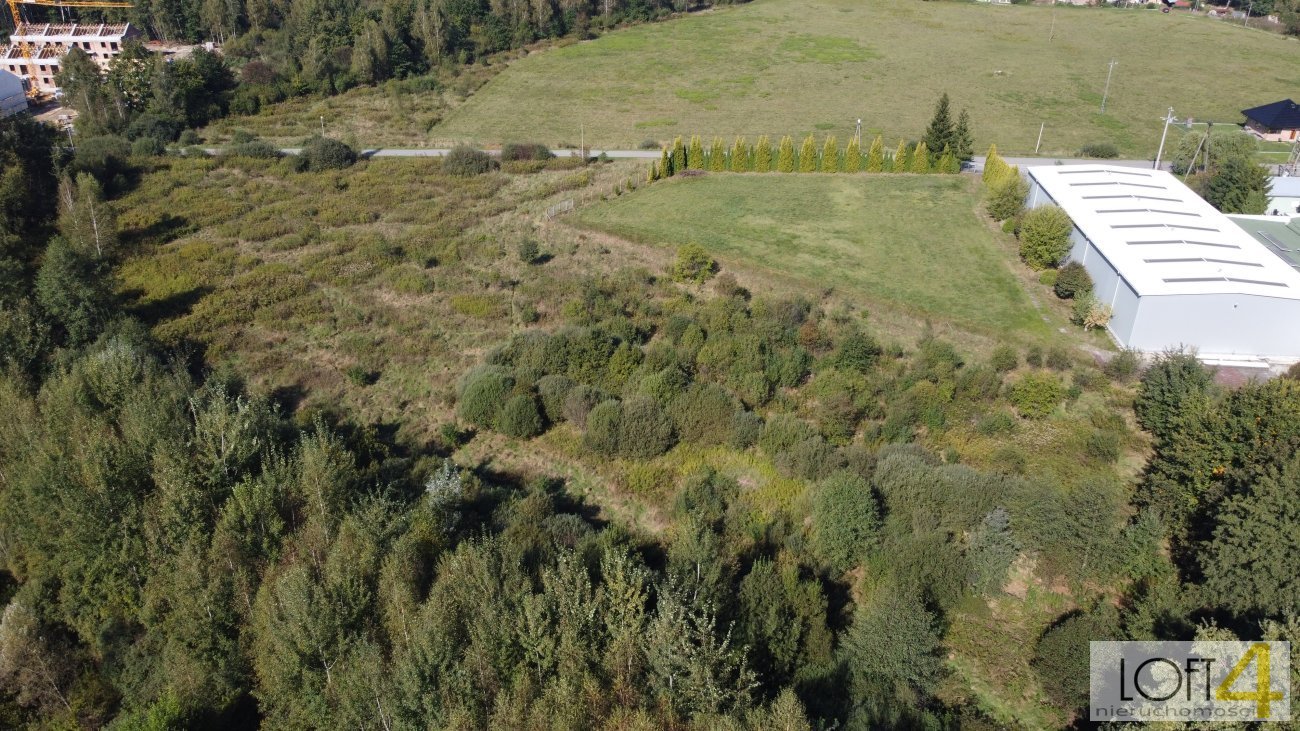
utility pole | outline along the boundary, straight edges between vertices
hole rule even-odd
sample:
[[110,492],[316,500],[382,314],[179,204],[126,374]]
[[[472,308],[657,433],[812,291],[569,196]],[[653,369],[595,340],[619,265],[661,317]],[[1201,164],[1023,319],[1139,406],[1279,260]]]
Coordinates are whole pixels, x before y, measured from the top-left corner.
[[1057,11],[1054,6],[1052,13],[1051,20],[1051,24],[1049,34],[1048,43],[1052,42],[1054,35],[1054,29]]
[[1252,10],[1253,10],[1253,0],[1248,4],[1248,9],[1243,20],[1243,26],[1248,27],[1249,18]]
[[1100,109],[1101,113],[1104,113],[1105,111],[1109,88],[1114,68],[1117,64],[1117,60],[1113,59],[1108,63],[1108,73]]
[[1040,132],[1039,132],[1035,148],[1035,155],[1037,155],[1041,146],[1041,143],[1045,126],[1045,122],[1040,124]]
[[321,136],[325,138],[325,128],[323,116],[322,114],[320,117],[320,122]]
[[856,130],[855,135],[860,149],[861,146],[861,135],[862,121],[860,117],[856,121]]
[[1174,120],[1174,109],[1169,107],[1167,115],[1164,121],[1164,128],[1162,134],[1160,143],[1153,167],[1153,169],[1159,169],[1164,146],[1166,141],[1169,124]]

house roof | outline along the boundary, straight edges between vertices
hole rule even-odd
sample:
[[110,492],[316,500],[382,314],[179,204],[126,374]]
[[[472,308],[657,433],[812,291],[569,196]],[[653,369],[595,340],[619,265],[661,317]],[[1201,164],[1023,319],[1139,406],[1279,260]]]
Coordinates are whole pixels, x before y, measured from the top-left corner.
[[1300,300],[1300,272],[1267,249],[1264,243],[1247,233],[1168,172],[1102,165],[1032,166],[1026,172],[1068,214],[1076,226],[1141,296],[1225,294],[1245,294]]
[[1300,105],[1288,98],[1280,101],[1248,109],[1241,111],[1244,116],[1270,129],[1300,129]]

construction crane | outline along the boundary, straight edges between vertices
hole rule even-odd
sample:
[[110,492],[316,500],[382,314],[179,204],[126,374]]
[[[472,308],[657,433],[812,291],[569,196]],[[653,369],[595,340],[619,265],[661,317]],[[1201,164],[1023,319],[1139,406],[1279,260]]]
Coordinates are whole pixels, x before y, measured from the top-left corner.
[[28,74],[28,82],[27,96],[32,99],[38,99],[43,96],[38,87],[32,44],[19,36],[21,26],[25,24],[20,9],[20,5],[29,5],[64,8],[131,8],[133,3],[111,0],[6,0],[13,20],[15,37],[15,42],[23,56]]

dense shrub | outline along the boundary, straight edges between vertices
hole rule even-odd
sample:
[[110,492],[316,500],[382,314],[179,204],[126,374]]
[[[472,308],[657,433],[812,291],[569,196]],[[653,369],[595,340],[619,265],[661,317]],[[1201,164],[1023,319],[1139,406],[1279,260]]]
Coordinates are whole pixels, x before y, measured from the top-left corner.
[[1012,385],[1009,392],[1010,401],[1024,417],[1034,419],[1040,419],[1047,416],[1065,399],[1066,389],[1058,377],[1048,373],[1035,372],[1027,374]]
[[836,367],[864,373],[871,369],[877,361],[882,353],[882,349],[876,341],[867,334],[859,332],[853,332],[843,339],[833,356],[832,361]]
[[548,147],[539,143],[505,143],[501,149],[500,158],[501,162],[545,160],[555,157]]
[[843,572],[858,565],[875,544],[881,523],[879,506],[868,481],[858,474],[846,470],[837,472],[823,481],[814,494],[812,514],[814,547],[821,558],[837,572]]
[[164,143],[176,140],[181,130],[182,124],[175,119],[146,112],[136,117],[126,129],[126,137],[134,141],[143,138],[152,138]]
[[722,387],[708,383],[695,383],[671,401],[669,409],[678,433],[683,442],[702,445],[723,443],[731,436],[733,415],[740,406]]
[[1028,185],[1018,174],[990,185],[986,201],[986,210],[993,219],[1000,221],[1006,221],[1019,215],[1023,209],[1028,193]]
[[1174,433],[1177,428],[1180,415],[1186,410],[1203,402],[1213,389],[1214,374],[1196,358],[1195,354],[1182,351],[1173,351],[1160,354],[1142,376],[1134,404],[1134,409],[1139,425],[1162,439]]
[[636,395],[624,401],[619,423],[618,438],[618,452],[623,456],[639,459],[648,459],[663,453],[669,449],[675,441],[672,422],[655,400],[647,395]]
[[1109,322],[1113,312],[1110,306],[1100,301],[1091,294],[1076,295],[1072,308],[1071,321],[1087,330],[1105,327]]
[[540,258],[540,249],[536,240],[530,238],[526,238],[518,244],[517,253],[519,260],[526,264],[533,264]]
[[1019,365],[1019,360],[1015,349],[1008,345],[1003,344],[998,346],[993,352],[990,359],[990,364],[995,371],[1000,372],[1006,372],[1014,370]]
[[1080,155],[1084,157],[1106,159],[1113,159],[1119,157],[1119,151],[1116,145],[1110,142],[1087,143],[1080,148]]
[[355,164],[358,158],[356,151],[343,142],[322,136],[315,136],[309,140],[300,153],[298,162],[301,169],[313,172],[317,171],[347,168]]
[[546,419],[552,423],[558,423],[567,419],[564,411],[565,403],[575,384],[572,380],[563,375],[556,374],[544,376],[535,383],[541,400],[543,413]]
[[606,400],[607,396],[594,387],[581,383],[574,386],[565,397],[562,410],[565,419],[573,423],[580,428],[586,428],[588,416],[595,406]]
[[1093,282],[1084,265],[1076,261],[1068,261],[1057,273],[1053,287],[1056,295],[1062,299],[1070,299],[1081,295],[1090,294],[1093,289]]
[[814,436],[796,443],[789,450],[776,454],[774,461],[778,469],[786,475],[812,481],[823,479],[844,466],[843,457],[820,436]]
[[1112,430],[1094,430],[1088,435],[1085,445],[1085,454],[1089,457],[1108,464],[1113,464],[1118,461],[1120,454],[1120,436]]
[[166,150],[165,145],[161,140],[153,137],[140,137],[133,142],[131,148],[131,155],[138,157],[143,157],[158,156],[164,154]]
[[763,428],[763,421],[760,416],[752,412],[744,410],[738,410],[732,414],[731,430],[728,441],[730,447],[740,450],[746,449],[757,443]]
[[262,140],[254,140],[230,145],[221,152],[222,157],[243,157],[265,159],[273,159],[281,157],[281,152],[276,147]]
[[1036,270],[1055,266],[1069,253],[1071,243],[1069,238],[1074,226],[1067,213],[1058,206],[1044,205],[1033,209],[1025,213],[1021,220],[1020,241],[1020,256],[1030,267]]
[[492,428],[496,423],[498,414],[515,385],[515,379],[507,370],[499,366],[484,365],[471,371],[462,378],[458,408],[461,419],[483,428]]
[[681,282],[704,283],[716,273],[718,267],[715,261],[701,245],[693,243],[679,247],[673,266],[672,273],[674,281]]
[[1142,355],[1140,351],[1130,348],[1123,348],[1108,360],[1103,367],[1103,372],[1112,379],[1123,382],[1129,382],[1139,371],[1142,364]]
[[1007,573],[1020,548],[1011,531],[1011,516],[1005,508],[998,507],[993,510],[971,531],[968,552],[971,571],[970,583],[980,593],[989,593],[1000,588],[1005,581]]
[[1072,360],[1069,354],[1065,349],[1058,347],[1052,347],[1047,352],[1045,360],[1047,367],[1053,370],[1061,371],[1068,370],[1072,364]]
[[586,416],[586,430],[584,434],[584,444],[595,453],[610,457],[617,456],[620,450],[619,438],[623,412],[621,404],[615,400],[606,400],[596,405]]
[[85,138],[78,140],[75,152],[69,167],[69,172],[74,175],[83,172],[91,174],[107,189],[111,187],[115,178],[129,170],[128,160],[131,154],[131,143],[124,138],[112,135]]
[[815,433],[810,425],[789,414],[778,414],[773,416],[768,420],[763,429],[758,441],[759,446],[767,453],[773,456],[793,448],[795,444],[814,437]]
[[542,432],[544,425],[534,397],[527,394],[519,394],[508,399],[502,407],[498,418],[497,429],[505,435],[518,438],[530,438],[536,436]]
[[442,165],[443,172],[460,177],[471,177],[489,172],[495,168],[497,162],[487,153],[468,146],[461,145],[454,148],[444,157]]
[[[662,405],[668,406],[690,385],[690,376],[678,364],[674,364],[654,372],[643,378],[638,386],[637,390],[654,398]],[[690,438],[683,437],[687,442]]]
[[1057,707],[1068,713],[1084,708],[1088,702],[1089,682],[1089,642],[1121,639],[1118,617],[1113,607],[1103,602],[1091,612],[1071,614],[1059,621],[1040,638],[1035,649],[1033,664],[1042,686]]

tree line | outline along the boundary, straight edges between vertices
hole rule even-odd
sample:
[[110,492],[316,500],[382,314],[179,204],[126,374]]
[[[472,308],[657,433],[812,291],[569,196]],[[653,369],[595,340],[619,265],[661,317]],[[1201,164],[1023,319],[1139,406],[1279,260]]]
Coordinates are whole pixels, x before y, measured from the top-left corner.
[[662,147],[660,160],[652,164],[647,176],[650,183],[688,171],[732,172],[873,173],[958,174],[963,164],[973,160],[973,144],[968,112],[963,109],[955,122],[952,118],[949,97],[945,92],[936,105],[936,110],[922,140],[909,143],[901,138],[892,152],[886,151],[883,138],[878,135],[864,153],[858,137],[851,138],[843,150],[834,135],[828,135],[819,147],[813,135],[808,135],[797,149],[791,136],[782,137],[775,147],[769,137],[761,136],[752,145],[743,137],[737,137],[728,148],[723,138],[715,137],[707,150],[700,136],[692,136],[687,144],[680,135],[668,146]]

